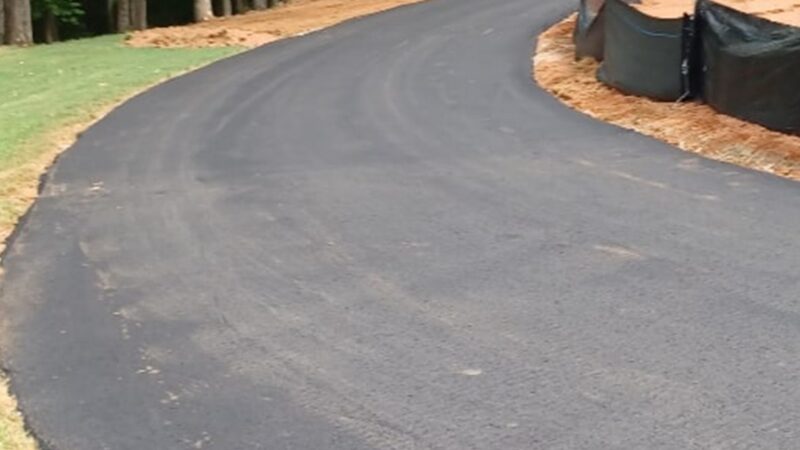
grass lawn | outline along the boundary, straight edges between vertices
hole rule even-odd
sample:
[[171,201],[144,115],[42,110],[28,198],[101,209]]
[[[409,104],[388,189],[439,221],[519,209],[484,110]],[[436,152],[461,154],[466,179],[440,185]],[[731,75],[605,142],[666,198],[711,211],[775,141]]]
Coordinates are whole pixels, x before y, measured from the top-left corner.
[[[20,217],[35,199],[39,176],[63,147],[71,142],[77,133],[106,109],[132,94],[167,78],[239,51],[235,48],[179,49],[131,48],[123,45],[122,36],[115,35],[26,48],[0,48],[0,242],[4,241]],[[32,441],[24,435],[12,401],[6,394],[2,380],[0,380],[0,450],[29,450],[34,448]]]

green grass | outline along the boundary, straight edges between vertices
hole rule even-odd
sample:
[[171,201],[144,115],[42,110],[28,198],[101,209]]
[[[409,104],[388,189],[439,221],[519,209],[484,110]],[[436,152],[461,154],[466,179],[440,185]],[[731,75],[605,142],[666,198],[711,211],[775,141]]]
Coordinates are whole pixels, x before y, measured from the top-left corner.
[[0,450],[36,450],[36,445],[33,439],[25,433],[21,417],[16,411],[14,401],[10,396],[7,391],[5,382],[0,379]]
[[36,153],[36,140],[59,126],[86,119],[91,112],[145,86],[172,75],[228,55],[237,50],[228,48],[200,49],[125,48],[120,34],[27,48],[5,48],[0,51],[0,90],[3,94],[0,104],[0,171],[5,170]]
[[[39,175],[46,167],[48,159],[54,156],[66,130],[90,122],[99,112],[138,91],[157,82],[239,51],[235,48],[177,49],[131,48],[123,45],[123,37],[118,35],[79,40],[51,45],[26,48],[0,48],[0,242],[4,241],[21,215],[26,211],[33,199]],[[35,445],[23,430],[12,399],[6,394],[3,380],[0,376],[0,450],[33,450]]]

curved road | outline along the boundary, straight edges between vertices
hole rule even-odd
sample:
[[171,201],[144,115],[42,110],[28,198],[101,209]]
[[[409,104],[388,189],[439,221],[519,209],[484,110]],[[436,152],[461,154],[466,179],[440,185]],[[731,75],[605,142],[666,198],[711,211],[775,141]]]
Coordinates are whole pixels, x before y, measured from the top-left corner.
[[664,449],[796,448],[800,426],[800,188],[791,182],[698,158],[567,110],[530,82],[529,55],[535,34],[573,6],[557,0],[433,0],[243,54],[166,84],[132,100],[87,132],[50,174],[42,195],[7,255],[2,301],[4,361],[33,431],[51,449]]

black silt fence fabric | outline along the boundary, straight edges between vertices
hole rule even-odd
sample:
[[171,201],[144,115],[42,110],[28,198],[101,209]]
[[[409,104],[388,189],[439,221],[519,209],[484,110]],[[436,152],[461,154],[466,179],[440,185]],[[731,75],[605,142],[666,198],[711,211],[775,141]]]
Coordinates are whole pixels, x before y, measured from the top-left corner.
[[620,0],[606,0],[604,10],[604,24],[605,32],[603,64],[598,72],[599,80],[625,93],[647,97],[659,100],[677,100],[689,96],[690,90],[689,68],[691,43],[694,30],[693,20],[688,16],[675,19],[664,19],[648,16]]
[[575,45],[575,53],[576,59],[587,57],[591,57],[599,61],[603,59],[604,37],[604,26],[603,22],[604,0],[580,0],[577,20],[573,35],[573,41]]
[[703,99],[716,110],[779,131],[800,135],[800,28],[776,23],[746,14],[706,0],[700,0],[697,5],[698,29],[700,33],[701,53],[703,64]]

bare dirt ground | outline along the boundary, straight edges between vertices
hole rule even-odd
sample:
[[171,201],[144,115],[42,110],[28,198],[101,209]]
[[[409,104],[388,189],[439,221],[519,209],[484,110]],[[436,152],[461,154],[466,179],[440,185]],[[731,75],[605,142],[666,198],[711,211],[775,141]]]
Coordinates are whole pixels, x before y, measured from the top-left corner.
[[[800,26],[800,1],[796,0],[715,0],[716,2],[744,12],[750,14],[777,22],[796,26]],[[685,13],[691,14],[694,10],[695,0],[647,0],[632,6],[649,15],[662,18],[673,18],[680,17]]]
[[353,18],[363,16],[406,4],[416,3],[421,0],[292,0],[290,3],[264,11],[253,11],[246,14],[224,18],[218,18],[202,23],[176,27],[156,28],[130,34],[127,41],[130,46],[184,47],[236,46],[255,47],[283,38],[299,35]]
[[534,78],[537,83],[567,105],[598,119],[654,137],[688,151],[714,159],[752,168],[800,181],[800,138],[768,130],[760,126],[718,113],[706,105],[691,102],[681,103],[659,102],[640,97],[625,95],[596,81],[595,74],[598,63],[590,59],[575,61],[572,37],[575,20],[574,15],[552,27],[539,36],[538,44],[534,58]]

